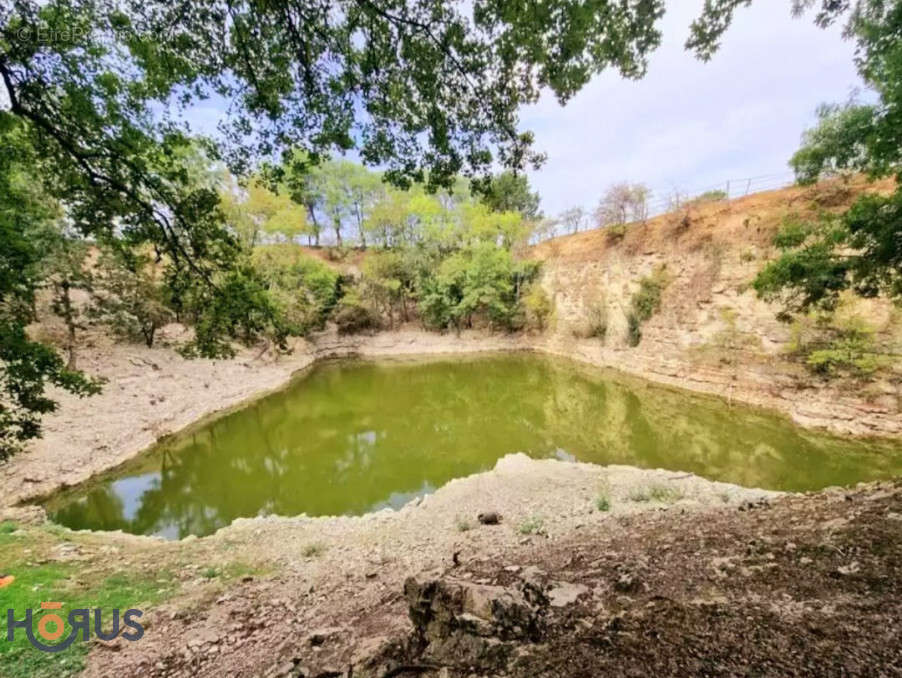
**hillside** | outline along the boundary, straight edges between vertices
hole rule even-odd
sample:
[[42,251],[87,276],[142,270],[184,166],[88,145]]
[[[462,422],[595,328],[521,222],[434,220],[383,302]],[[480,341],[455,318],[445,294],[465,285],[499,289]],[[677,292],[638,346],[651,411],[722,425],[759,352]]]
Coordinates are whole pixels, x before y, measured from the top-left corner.
[[[554,301],[555,310],[546,341],[554,352],[572,355],[658,381],[784,410],[797,422],[860,435],[902,433],[900,410],[902,370],[898,356],[902,338],[902,313],[886,300],[845,299],[828,325],[820,325],[811,317],[788,323],[776,319],[781,307],[759,300],[750,285],[759,269],[777,253],[771,241],[787,216],[811,217],[821,210],[841,210],[863,190],[888,191],[892,182],[869,184],[859,178],[849,184],[826,182],[813,187],[794,187],[747,196],[736,200],[695,205],[621,229],[597,229],[551,240],[532,248],[530,254],[544,261],[543,285]],[[881,369],[865,377],[815,375],[804,363],[804,346],[850,324],[863,325],[886,358]],[[641,327],[637,346],[631,346],[628,317],[642,278],[660,286],[660,307]]]

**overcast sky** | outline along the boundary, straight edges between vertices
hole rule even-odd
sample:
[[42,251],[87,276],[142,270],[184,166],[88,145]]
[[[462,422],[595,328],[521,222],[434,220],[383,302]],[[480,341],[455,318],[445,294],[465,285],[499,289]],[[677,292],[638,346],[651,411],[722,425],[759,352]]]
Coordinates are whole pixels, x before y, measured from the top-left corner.
[[[523,112],[523,127],[534,130],[538,147],[548,153],[548,162],[529,177],[542,196],[542,209],[550,216],[576,204],[592,209],[606,186],[618,181],[644,182],[660,196],[675,186],[691,194],[734,179],[765,175],[770,177],[753,182],[754,190],[792,178],[786,162],[798,145],[801,132],[813,123],[818,103],[846,100],[853,89],[862,86],[852,63],[853,45],[842,39],[840,25],[825,31],[814,26],[811,15],[793,19],[789,0],[758,0],[749,8],[740,8],[719,52],[706,64],[682,50],[690,23],[702,4],[701,0],[672,1],[662,22],[663,44],[651,57],[647,76],[639,82],[621,79],[616,72],[606,72],[592,81],[562,109],[551,96]],[[746,187],[734,181],[732,189]]]

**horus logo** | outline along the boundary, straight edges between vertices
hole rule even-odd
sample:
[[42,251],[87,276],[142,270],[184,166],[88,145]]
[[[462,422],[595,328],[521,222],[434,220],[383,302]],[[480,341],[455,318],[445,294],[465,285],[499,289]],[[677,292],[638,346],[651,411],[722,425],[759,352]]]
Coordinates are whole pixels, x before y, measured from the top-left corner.
[[[41,616],[35,621],[32,609],[26,609],[24,621],[16,621],[14,609],[7,609],[7,629],[6,640],[10,642],[15,640],[16,629],[23,630],[31,645],[42,652],[59,652],[66,649],[79,639],[86,643],[91,637],[93,620],[93,635],[102,640],[112,640],[120,635],[120,609],[112,609],[112,628],[108,631],[103,631],[104,613],[101,609],[91,609],[84,608],[71,610],[64,621],[60,613],[54,612],[62,609],[62,602],[41,602]],[[121,637],[129,641],[137,641],[144,636],[143,626],[135,620],[143,615],[142,611],[137,609],[128,609],[121,617],[122,626],[131,630],[121,632]],[[66,630],[66,620],[70,630],[64,640],[59,640],[64,637]]]

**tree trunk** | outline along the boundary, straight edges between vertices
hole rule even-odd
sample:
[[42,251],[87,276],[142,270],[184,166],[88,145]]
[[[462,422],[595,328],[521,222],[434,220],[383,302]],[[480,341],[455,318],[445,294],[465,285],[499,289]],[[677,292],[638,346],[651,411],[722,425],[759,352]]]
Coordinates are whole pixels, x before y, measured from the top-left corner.
[[156,324],[152,323],[142,327],[142,334],[144,335],[145,343],[148,348],[152,348],[153,346],[155,336]]
[[63,280],[60,285],[61,293],[61,303],[63,312],[63,316],[67,329],[67,343],[66,347],[67,355],[67,363],[66,368],[70,370],[75,370],[77,362],[76,349],[76,327],[70,294],[70,284],[68,280]]
[[358,203],[356,206],[356,213],[358,225],[359,236],[361,247],[365,250],[367,246],[363,224],[362,210]]

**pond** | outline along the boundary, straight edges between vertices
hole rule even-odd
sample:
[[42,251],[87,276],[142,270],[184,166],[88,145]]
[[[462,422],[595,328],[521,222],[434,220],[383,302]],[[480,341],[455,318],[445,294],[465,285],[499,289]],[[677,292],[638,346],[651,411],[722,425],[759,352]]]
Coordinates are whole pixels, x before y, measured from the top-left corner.
[[782,490],[811,490],[892,476],[902,472],[902,445],[841,439],[800,429],[784,417],[622,377],[564,360],[528,354],[510,354],[410,362],[341,361],[319,364],[286,389],[160,445],[114,471],[51,498],[45,505],[54,521],[76,529],[118,530],[173,538],[209,534],[240,517],[273,514],[286,516],[360,514],[401,505],[454,479],[492,468],[499,457],[519,451],[535,457],[672,469],[745,486]]

